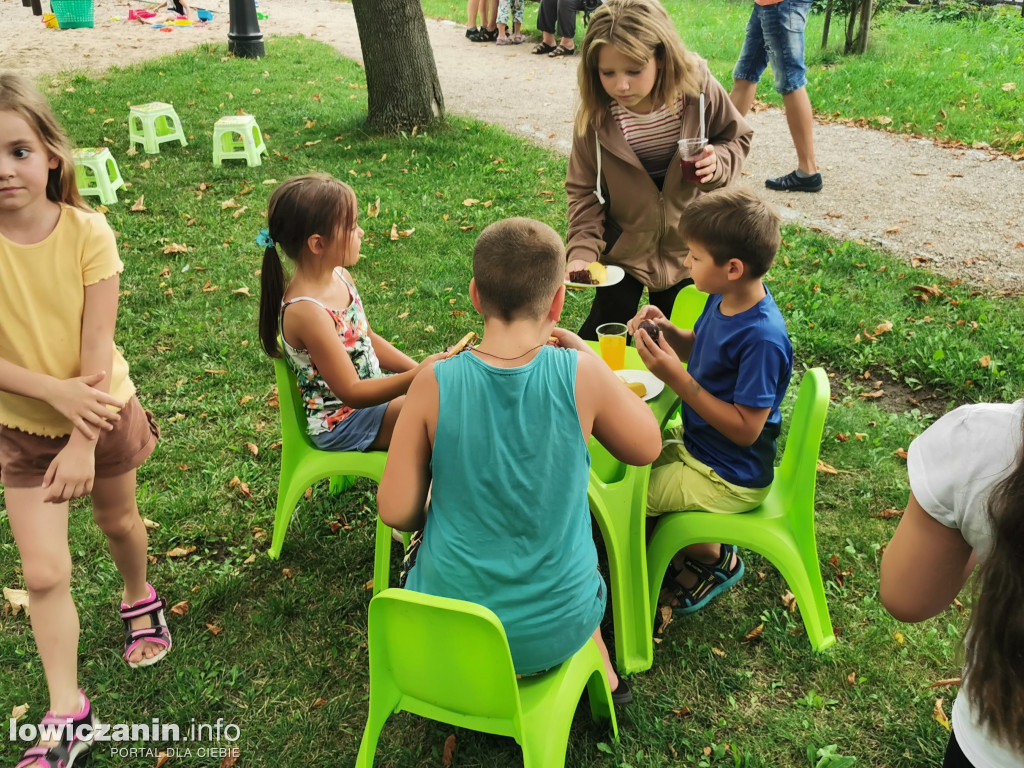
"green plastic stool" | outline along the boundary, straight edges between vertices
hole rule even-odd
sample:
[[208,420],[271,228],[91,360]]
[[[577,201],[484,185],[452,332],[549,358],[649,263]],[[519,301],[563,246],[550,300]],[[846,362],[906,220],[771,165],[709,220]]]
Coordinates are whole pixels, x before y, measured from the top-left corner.
[[613,738],[618,741],[617,725],[601,654],[591,638],[574,656],[550,672],[517,680],[505,632],[495,613],[474,603],[388,588],[370,601],[368,632],[370,681],[369,690],[369,715],[357,755],[356,768],[371,768],[381,731],[390,715],[404,711],[448,724],[512,738],[522,747],[524,768],[554,768],[564,766],[569,729],[583,691],[586,687],[593,717],[610,720]]
[[213,137],[213,162],[216,167],[222,166],[223,160],[245,159],[249,166],[260,166],[262,162],[261,155],[268,152],[257,122],[252,115],[233,115],[220,118],[215,123]]
[[[282,433],[281,467],[276,511],[269,557],[279,560],[288,526],[296,506],[306,489],[319,480],[341,476],[355,476],[369,478],[379,483],[386,461],[387,453],[382,451],[354,452],[336,452],[319,450],[313,443],[306,432],[306,416],[300,400],[295,377],[283,359],[274,359]],[[390,548],[389,533],[386,545]]]
[[720,514],[692,511],[667,514],[660,517],[647,550],[649,603],[652,617],[657,611],[657,602],[663,578],[672,557],[685,546],[700,542],[725,542],[756,551],[776,565],[796,597],[810,642],[815,650],[823,651],[835,643],[821,574],[814,529],[814,505],[818,457],[830,395],[829,379],[822,368],[812,368],[805,373],[801,382],[782,460],[768,496],[758,508],[742,514]]
[[684,287],[676,296],[670,318],[673,324],[682,329],[693,330],[696,322],[705,307],[709,295],[697,289],[695,285],[690,284]]
[[159,144],[170,141],[179,141],[182,148],[188,145],[180,121],[173,106],[162,102],[152,102],[147,104],[130,106],[129,119],[129,135],[130,147],[140,143],[148,154],[160,153]]
[[108,149],[104,148],[82,148],[72,151],[76,172],[76,181],[79,193],[84,196],[99,196],[101,204],[110,205],[118,202],[116,191],[125,185],[113,156]]

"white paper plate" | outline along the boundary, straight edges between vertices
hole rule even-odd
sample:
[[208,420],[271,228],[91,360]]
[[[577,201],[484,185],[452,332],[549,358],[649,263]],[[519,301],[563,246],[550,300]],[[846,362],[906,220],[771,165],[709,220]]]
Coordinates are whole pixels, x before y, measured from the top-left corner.
[[607,279],[603,283],[595,285],[572,282],[567,280],[563,283],[569,287],[585,289],[588,288],[598,288],[607,287],[619,283],[623,278],[625,273],[621,267],[614,265],[606,265],[607,275]]
[[614,372],[617,377],[626,382],[638,382],[644,384],[647,390],[646,394],[642,399],[646,401],[658,396],[664,390],[664,382],[652,373],[645,370],[620,370]]

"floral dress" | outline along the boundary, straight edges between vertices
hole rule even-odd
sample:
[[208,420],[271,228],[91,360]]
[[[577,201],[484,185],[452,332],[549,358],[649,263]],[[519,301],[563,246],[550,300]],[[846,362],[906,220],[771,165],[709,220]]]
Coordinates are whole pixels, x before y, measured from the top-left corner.
[[369,327],[361,299],[354,285],[343,277],[342,272],[336,271],[338,276],[348,288],[351,298],[349,306],[342,310],[329,309],[319,301],[310,297],[297,297],[282,303],[279,319],[285,360],[295,375],[306,413],[308,434],[315,435],[330,431],[356,410],[344,404],[331,390],[310,358],[307,350],[294,348],[285,340],[283,330],[283,312],[289,305],[299,301],[310,301],[324,309],[330,316],[360,379],[378,378],[382,376],[379,362],[372,346]]

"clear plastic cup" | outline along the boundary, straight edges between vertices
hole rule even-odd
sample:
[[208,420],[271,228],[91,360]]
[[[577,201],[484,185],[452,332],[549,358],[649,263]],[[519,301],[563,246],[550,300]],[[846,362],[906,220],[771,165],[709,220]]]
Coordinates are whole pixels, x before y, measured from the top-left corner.
[[683,177],[684,181],[692,183],[700,183],[701,179],[697,176],[696,169],[696,162],[702,158],[704,148],[708,143],[706,139],[696,138],[687,138],[678,141],[679,151],[681,158],[681,164]]

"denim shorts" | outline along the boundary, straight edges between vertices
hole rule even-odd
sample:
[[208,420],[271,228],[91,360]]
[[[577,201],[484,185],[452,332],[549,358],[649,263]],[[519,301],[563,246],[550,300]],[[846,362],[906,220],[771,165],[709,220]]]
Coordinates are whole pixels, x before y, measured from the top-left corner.
[[329,431],[311,436],[312,441],[319,449],[327,451],[366,451],[379,433],[382,422],[389,403],[356,409],[346,418]]
[[733,78],[758,83],[770,60],[777,92],[784,95],[798,90],[807,84],[804,56],[805,46],[804,31],[811,0],[783,0],[779,3],[765,6],[755,5],[747,26],[744,44],[733,73]]

